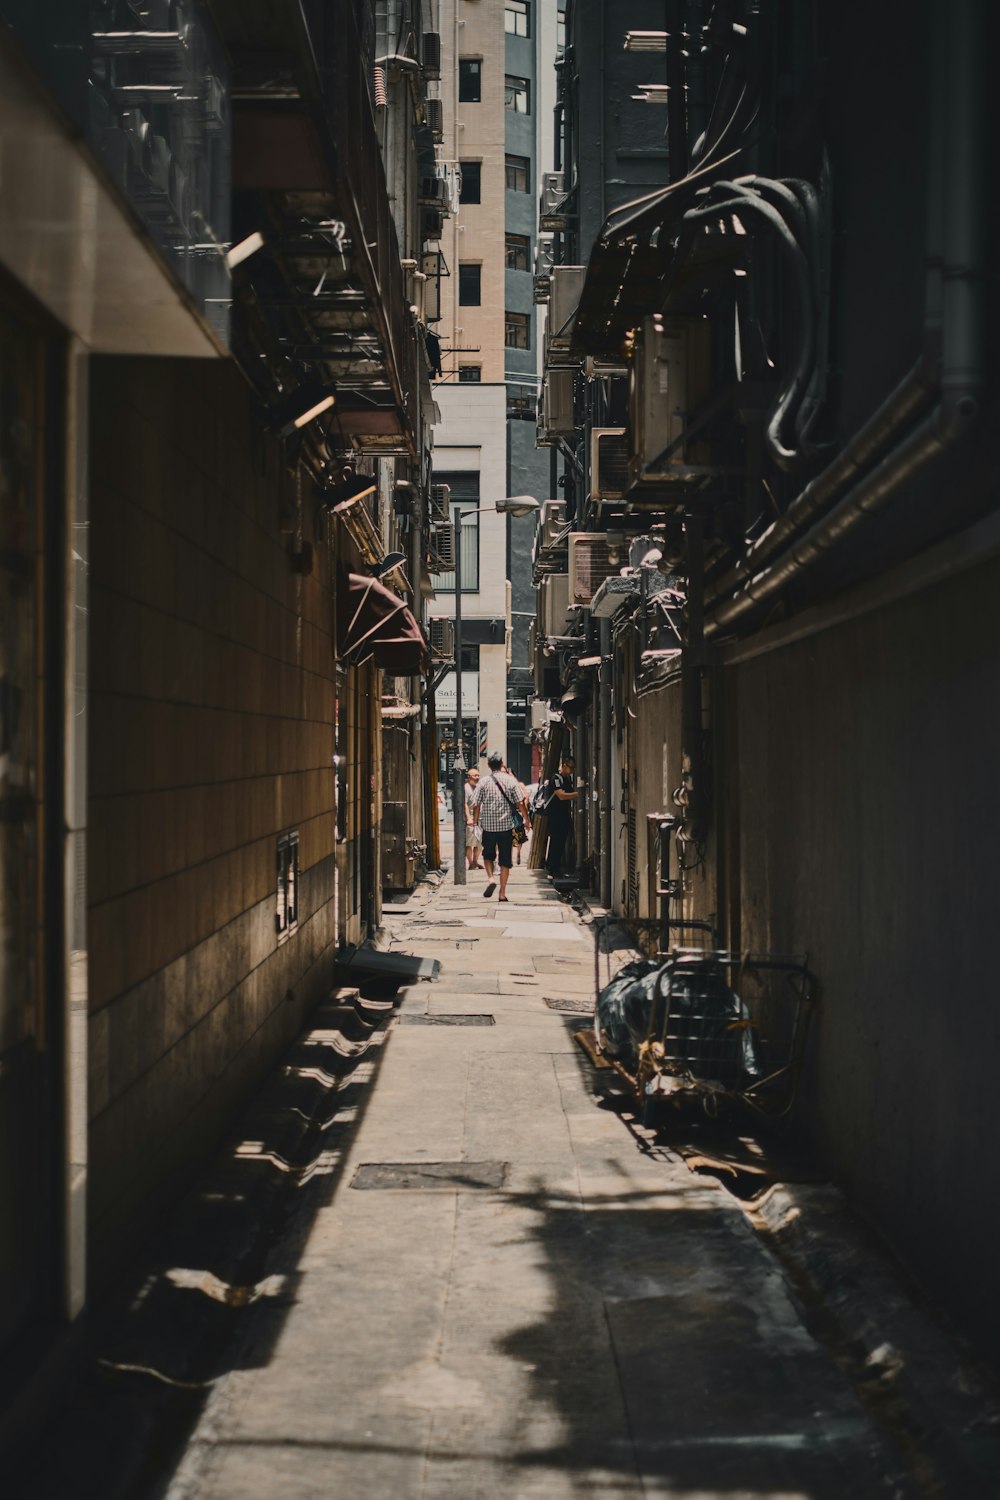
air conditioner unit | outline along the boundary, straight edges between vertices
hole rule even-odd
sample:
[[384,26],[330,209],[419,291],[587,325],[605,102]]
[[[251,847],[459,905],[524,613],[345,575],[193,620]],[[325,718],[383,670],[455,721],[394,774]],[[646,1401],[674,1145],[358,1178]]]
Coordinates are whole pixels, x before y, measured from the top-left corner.
[[552,545],[565,527],[566,506],[564,500],[549,499],[543,502],[539,517],[537,536],[537,547],[542,548]]
[[587,267],[559,265],[552,268],[552,286],[549,311],[549,333],[551,339],[568,338],[577,312],[587,272]]
[[[685,474],[685,470],[703,466],[710,460],[706,445],[688,446],[682,441],[688,414],[702,401],[709,388],[710,374],[709,324],[705,319],[665,319],[648,316],[644,320],[630,374],[629,403],[631,442],[629,473],[631,485],[669,481],[688,482],[701,476]],[[674,451],[664,456],[672,446]]]
[[553,546],[560,532],[565,530],[565,499],[546,499],[538,512],[538,522],[535,528],[535,543],[532,549],[532,558],[536,563],[547,547]]
[[600,533],[571,533],[569,537],[569,603],[588,607],[601,584],[609,577],[619,575],[621,568],[627,564],[628,551],[623,533]]
[[430,530],[429,545],[433,563],[431,571],[441,573],[452,573],[455,568],[455,548],[454,527],[449,522],[434,524]]
[[569,575],[564,573],[549,575],[543,579],[539,587],[539,614],[543,633],[546,637],[564,635],[569,602]]
[[629,447],[625,427],[610,428],[593,428],[590,435],[590,460],[589,493],[591,500],[603,503],[621,502],[629,489]]
[[429,623],[429,641],[432,658],[441,661],[453,661],[455,654],[455,624],[453,620],[444,618],[434,618]]
[[428,511],[430,520],[445,523],[450,522],[450,485],[442,483],[431,484],[429,491],[429,498]]
[[543,232],[564,232],[567,226],[567,218],[565,210],[566,191],[565,186],[565,176],[563,172],[542,173],[539,206],[539,229]]
[[568,435],[574,431],[574,391],[575,371],[571,369],[553,369],[545,373],[542,386],[542,413],[541,428],[547,436]]
[[424,33],[422,40],[422,66],[425,79],[439,79],[441,74],[441,42],[440,33],[429,31]]
[[533,269],[536,275],[551,275],[554,268],[554,243],[551,239],[539,237],[536,241],[533,259]]
[[423,307],[425,322],[430,323],[441,321],[441,282],[443,262],[442,252],[438,251],[424,252],[421,257],[421,269],[425,279],[423,290]]
[[426,207],[443,208],[448,200],[448,189],[446,180],[442,175],[434,174],[421,177],[419,185],[418,199],[421,205]]
[[443,106],[442,100],[438,98],[434,98],[425,100],[425,121],[432,134],[435,143],[439,144],[443,142],[444,133]]
[[532,555],[533,568],[536,575],[564,570],[565,565],[565,538],[561,546],[557,544],[557,539],[565,530],[565,502],[561,500],[547,500],[543,504],[535,534]]

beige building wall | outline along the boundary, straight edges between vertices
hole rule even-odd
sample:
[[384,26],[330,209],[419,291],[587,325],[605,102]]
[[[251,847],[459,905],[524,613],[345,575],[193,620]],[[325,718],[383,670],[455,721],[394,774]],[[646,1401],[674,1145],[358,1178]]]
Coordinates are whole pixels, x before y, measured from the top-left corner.
[[[441,245],[451,275],[443,282],[440,332],[445,349],[444,374],[456,380],[461,364],[480,364],[483,383],[504,381],[504,323],[505,41],[503,5],[498,3],[474,3],[470,0],[441,0],[442,66],[441,93],[445,126],[445,158],[450,162],[481,161],[482,178],[481,204],[460,204],[457,214],[446,220]],[[458,102],[458,63],[461,58],[481,59],[481,99],[480,103]],[[459,266],[463,261],[482,265],[482,306],[459,305]]]

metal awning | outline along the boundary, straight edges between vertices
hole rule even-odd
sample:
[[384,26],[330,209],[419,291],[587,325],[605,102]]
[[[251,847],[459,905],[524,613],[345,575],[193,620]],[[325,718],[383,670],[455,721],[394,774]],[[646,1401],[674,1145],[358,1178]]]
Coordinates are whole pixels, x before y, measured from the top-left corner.
[[397,675],[410,675],[429,670],[429,656],[427,644],[419,625],[404,600],[374,578],[348,572],[338,578],[337,597],[338,646],[340,654],[357,664],[373,657],[382,668]]

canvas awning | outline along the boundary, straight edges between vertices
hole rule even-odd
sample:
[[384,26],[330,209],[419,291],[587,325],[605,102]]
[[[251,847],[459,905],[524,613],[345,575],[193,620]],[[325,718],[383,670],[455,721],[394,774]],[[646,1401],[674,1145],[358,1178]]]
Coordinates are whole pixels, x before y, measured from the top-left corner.
[[337,592],[338,641],[339,653],[358,664],[372,656],[383,669],[397,675],[412,675],[428,668],[428,647],[419,625],[403,599],[373,577],[349,573],[340,577]]

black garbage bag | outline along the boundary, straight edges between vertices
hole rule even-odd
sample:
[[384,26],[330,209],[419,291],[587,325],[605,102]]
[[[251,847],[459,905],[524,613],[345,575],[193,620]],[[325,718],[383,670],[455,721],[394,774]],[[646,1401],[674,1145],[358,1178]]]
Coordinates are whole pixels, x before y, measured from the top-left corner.
[[635,1063],[639,1046],[647,1034],[657,978],[663,963],[649,960],[636,960],[624,966],[600,993],[596,1008],[596,1017],[605,1053],[627,1065]]

